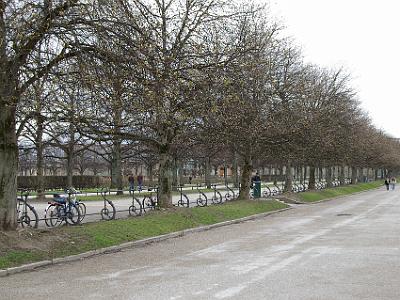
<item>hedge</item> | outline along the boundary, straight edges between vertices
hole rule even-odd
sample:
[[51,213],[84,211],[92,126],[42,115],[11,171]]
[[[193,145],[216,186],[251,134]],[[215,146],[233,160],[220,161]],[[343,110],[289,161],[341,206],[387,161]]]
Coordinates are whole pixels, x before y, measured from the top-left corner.
[[[98,176],[81,175],[77,176],[73,176],[73,186],[78,189],[89,188],[98,188],[102,187],[109,186],[111,181],[110,177],[102,176]],[[60,189],[67,187],[67,176],[44,176],[44,186],[45,190]],[[19,188],[25,188],[30,189],[37,190],[38,186],[38,176],[18,176],[17,183]]]

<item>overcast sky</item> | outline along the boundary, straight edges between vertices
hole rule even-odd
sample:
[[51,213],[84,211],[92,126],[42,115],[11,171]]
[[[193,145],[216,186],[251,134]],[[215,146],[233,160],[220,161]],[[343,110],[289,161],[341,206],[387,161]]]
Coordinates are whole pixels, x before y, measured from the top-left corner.
[[269,4],[273,15],[283,22],[286,26],[285,32],[295,38],[297,44],[301,46],[307,62],[312,62],[322,66],[333,67],[343,66],[353,75],[353,85],[357,90],[363,108],[367,111],[375,125],[393,136],[400,138],[400,102],[398,101],[400,84],[400,16],[400,1],[392,0],[373,1],[369,0],[300,0],[270,0]]

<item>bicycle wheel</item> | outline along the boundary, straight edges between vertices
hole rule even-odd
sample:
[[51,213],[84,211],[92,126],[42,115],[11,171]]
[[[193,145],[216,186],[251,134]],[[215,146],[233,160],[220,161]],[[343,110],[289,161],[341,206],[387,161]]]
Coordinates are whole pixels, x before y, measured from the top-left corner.
[[211,199],[214,204],[218,204],[222,203],[222,196],[220,192],[219,191],[215,191],[215,193],[212,198],[213,199]]
[[149,210],[151,210],[155,209],[155,205],[153,199],[149,196],[145,196],[142,202],[142,207],[145,212]]
[[22,210],[18,212],[18,222],[22,227],[26,227],[37,228],[39,220],[38,215],[34,207],[27,203],[26,201],[18,199],[18,207],[22,207],[23,209]]
[[177,203],[178,208],[179,207],[183,207],[184,206],[183,199],[179,199]]
[[75,203],[79,210],[80,214],[80,218],[79,222],[81,223],[85,217],[86,215],[86,206],[83,202],[79,201],[78,201]]
[[182,193],[180,198],[177,203],[178,207],[189,207],[189,201],[188,197],[184,194]]
[[100,213],[103,220],[110,220],[115,219],[116,211],[114,204],[110,200],[106,200],[105,204],[104,202],[104,207],[101,211]]
[[231,192],[229,190],[227,193],[226,191],[225,197],[224,195],[225,201],[229,201],[232,200],[233,196]]
[[142,215],[142,205],[141,205],[139,200],[135,198],[134,199],[131,206],[129,208],[129,215],[132,216],[138,216]]
[[45,222],[48,227],[55,227],[60,225],[63,221],[64,209],[60,205],[54,204],[50,204],[46,209],[45,218]]
[[80,211],[79,206],[73,203],[69,203],[67,206],[66,215],[65,213],[66,219],[66,223],[70,224],[71,225],[75,225],[79,224],[81,219]]
[[207,205],[207,199],[202,195],[200,195],[196,200],[197,205],[201,207],[203,207]]

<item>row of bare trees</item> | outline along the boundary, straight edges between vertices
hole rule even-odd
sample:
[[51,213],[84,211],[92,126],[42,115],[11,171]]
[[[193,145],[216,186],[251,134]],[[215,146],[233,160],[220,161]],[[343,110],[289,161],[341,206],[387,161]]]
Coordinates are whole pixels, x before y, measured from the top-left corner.
[[286,188],[290,191],[294,167],[310,167],[310,188],[315,182],[315,169],[325,167],[328,181],[333,166],[360,168],[396,170],[400,163],[398,142],[372,126],[370,120],[360,108],[348,74],[341,69],[332,70],[304,63],[301,52],[290,39],[281,37],[281,29],[264,10],[252,4],[220,0],[38,0],[0,0],[0,229],[16,228],[15,196],[19,141],[29,140],[36,153],[37,174],[43,176],[44,157],[61,158],[48,149],[61,148],[71,183],[74,161],[84,151],[91,151],[109,162],[114,186],[122,186],[121,161],[130,157],[139,157],[153,167],[157,164],[160,204],[164,207],[172,206],[171,189],[177,164],[183,159],[194,158],[203,160],[206,175],[210,174],[211,158],[222,157],[231,163],[236,174],[241,165],[241,198],[248,198],[250,178],[255,160],[286,167]]

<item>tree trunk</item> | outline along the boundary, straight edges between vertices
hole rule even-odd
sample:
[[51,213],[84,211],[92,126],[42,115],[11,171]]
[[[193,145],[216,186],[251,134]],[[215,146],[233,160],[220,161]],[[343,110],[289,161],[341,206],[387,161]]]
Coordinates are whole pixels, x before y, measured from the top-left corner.
[[18,156],[18,150],[16,134],[15,113],[15,106],[10,105],[11,99],[4,96],[3,90],[0,90],[0,172],[0,229],[5,230],[12,230],[16,228],[17,224],[16,208]]
[[339,178],[340,184],[341,186],[345,185],[345,166],[343,163],[340,168],[340,173]]
[[315,189],[315,168],[314,166],[310,166],[309,169],[309,183],[308,188],[311,189]]
[[39,139],[41,140],[37,140],[36,145],[37,143],[36,149],[37,147],[37,188],[36,186],[37,194],[37,199],[40,200],[44,200],[45,197],[44,192],[44,180],[43,153],[43,144],[41,138]]
[[172,173],[172,190],[177,191],[177,186],[179,185],[178,180],[178,163],[177,158],[173,158]]
[[154,168],[153,164],[148,164],[147,169],[147,173],[149,181],[149,184],[154,185],[153,182],[153,168]]
[[233,157],[233,162],[232,167],[234,187],[237,188],[239,187],[239,180],[238,167],[237,156],[236,152],[234,152]]
[[356,184],[357,182],[357,168],[353,166],[351,168],[351,184]]
[[303,183],[304,179],[303,178],[303,172],[302,167],[298,166],[297,169],[297,178],[300,183]]
[[249,199],[251,176],[252,170],[251,157],[249,156],[245,156],[244,159],[244,163],[242,169],[241,183],[241,187],[239,195],[239,199],[247,200]]
[[227,166],[225,160],[224,161],[224,184],[226,185],[228,184],[227,175]]
[[113,143],[112,155],[111,162],[111,188],[117,189],[118,190],[117,194],[123,194],[123,187],[122,166],[122,158],[121,147],[121,143],[120,141],[116,139]]
[[287,162],[286,170],[285,181],[285,186],[284,188],[285,192],[292,192],[293,188],[293,172],[291,164],[291,160],[289,159]]
[[66,168],[67,174],[67,188],[72,188],[73,186],[73,152],[68,151],[66,154],[67,156],[67,164]]
[[165,208],[172,207],[172,196],[171,192],[172,178],[172,168],[173,160],[169,152],[169,147],[165,145],[160,148],[159,172],[158,186],[159,184],[159,203],[160,207]]
[[210,157],[207,156],[205,159],[205,184],[207,188],[207,189],[211,189],[211,179],[210,172],[211,168]]
[[333,187],[332,176],[332,167],[328,166],[327,168],[326,166],[326,177],[327,187],[329,188]]
[[184,184],[184,180],[183,167],[183,163],[182,161],[178,161],[178,185],[181,186]]
[[319,181],[322,181],[323,179],[323,168],[321,167],[319,167],[318,171],[319,169]]
[[72,188],[73,186],[73,174],[74,152],[75,136],[74,115],[74,111],[72,108],[70,112],[70,119],[68,132],[69,138],[67,148],[65,152],[67,160],[67,164],[66,168],[67,174],[67,188]]
[[359,182],[363,182],[362,177],[363,171],[362,173],[362,168],[357,168],[357,181]]
[[44,118],[41,113],[41,108],[42,110],[40,95],[37,95],[36,122],[37,122],[36,137],[35,141],[36,149],[36,157],[37,179],[37,185],[36,189],[37,193],[37,200],[44,200],[45,197],[44,192],[44,163],[43,154],[44,150],[43,141],[43,128]]

